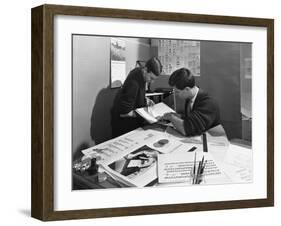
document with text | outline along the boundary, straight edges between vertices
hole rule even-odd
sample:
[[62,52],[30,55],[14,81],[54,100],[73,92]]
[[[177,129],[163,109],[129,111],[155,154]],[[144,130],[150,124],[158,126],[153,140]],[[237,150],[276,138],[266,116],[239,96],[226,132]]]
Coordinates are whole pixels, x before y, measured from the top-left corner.
[[164,103],[162,102],[161,102],[152,106],[140,108],[136,109],[136,112],[147,121],[150,123],[155,123],[157,122],[159,117],[161,117],[166,113],[171,113],[169,112],[175,113],[175,111]]
[[192,172],[194,169],[194,164],[196,164],[195,170],[197,170],[198,165],[200,160],[204,157],[205,163],[206,161],[206,166],[203,173],[204,176],[203,183],[209,183],[209,182],[213,183],[225,181],[225,182],[229,182],[229,178],[226,176],[221,168],[214,159],[211,154],[207,153],[196,153],[197,156],[195,158],[195,153],[191,152],[183,153],[177,154],[178,153],[164,154],[158,154],[158,177],[159,183],[187,183],[192,181]]

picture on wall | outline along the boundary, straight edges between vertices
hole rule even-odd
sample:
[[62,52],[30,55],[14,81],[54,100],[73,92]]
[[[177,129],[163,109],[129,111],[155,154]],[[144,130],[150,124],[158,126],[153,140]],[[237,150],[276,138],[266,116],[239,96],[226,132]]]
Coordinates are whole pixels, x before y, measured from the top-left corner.
[[126,77],[126,58],[125,54],[126,48],[125,43],[122,39],[112,38],[111,39],[110,47],[111,67],[111,88],[113,88],[120,87],[123,83]]

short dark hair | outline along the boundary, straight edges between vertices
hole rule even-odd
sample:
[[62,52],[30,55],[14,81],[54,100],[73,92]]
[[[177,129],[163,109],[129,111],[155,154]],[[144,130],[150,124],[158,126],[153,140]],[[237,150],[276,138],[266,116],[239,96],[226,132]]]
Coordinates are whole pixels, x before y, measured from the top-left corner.
[[189,69],[185,68],[180,68],[172,73],[169,79],[169,85],[178,89],[182,90],[187,87],[192,88],[195,86],[195,79],[193,75]]
[[159,59],[157,57],[153,57],[147,61],[145,65],[145,66],[147,69],[148,74],[150,72],[154,73],[157,77],[158,76],[162,73],[162,68],[163,68],[161,63]]

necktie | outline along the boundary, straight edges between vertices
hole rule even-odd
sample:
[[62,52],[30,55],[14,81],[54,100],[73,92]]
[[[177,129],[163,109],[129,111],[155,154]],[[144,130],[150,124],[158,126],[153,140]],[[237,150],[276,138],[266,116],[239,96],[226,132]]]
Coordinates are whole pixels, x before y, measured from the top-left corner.
[[188,101],[186,104],[186,116],[190,116],[189,115],[191,111],[191,107],[192,101]]

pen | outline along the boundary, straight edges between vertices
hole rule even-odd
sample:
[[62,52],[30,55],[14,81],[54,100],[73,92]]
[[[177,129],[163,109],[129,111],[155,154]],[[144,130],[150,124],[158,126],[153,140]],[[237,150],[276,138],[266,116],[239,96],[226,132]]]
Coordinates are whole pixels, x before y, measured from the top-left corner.
[[206,133],[203,133],[203,152],[208,152],[207,141]]
[[201,168],[203,166],[204,160],[204,155],[201,161]]
[[195,180],[195,176],[196,166],[196,151],[195,153],[194,161],[193,172],[193,179],[192,183],[194,184]]
[[207,162],[207,161],[206,159],[202,168],[202,174],[204,170]]
[[203,162],[199,161],[198,168],[197,169],[197,173],[195,179],[195,184],[198,184],[198,180],[200,175],[201,169],[201,163]]
[[196,184],[200,184],[200,183],[202,180],[202,176],[204,169],[204,157],[203,155],[201,162],[200,160],[196,176],[195,183]]

